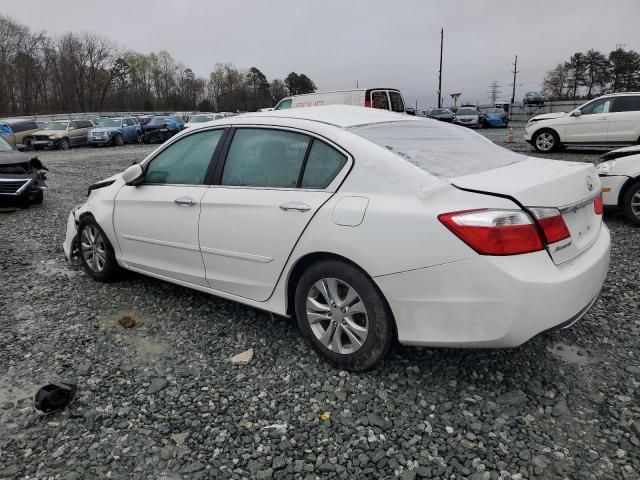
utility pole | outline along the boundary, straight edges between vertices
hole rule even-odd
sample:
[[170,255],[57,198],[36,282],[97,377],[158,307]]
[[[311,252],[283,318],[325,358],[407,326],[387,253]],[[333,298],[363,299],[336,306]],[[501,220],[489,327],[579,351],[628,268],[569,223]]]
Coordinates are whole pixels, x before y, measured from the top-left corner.
[[441,30],[440,60],[439,67],[439,74],[438,97],[438,108],[442,108],[442,97],[441,93],[442,89],[442,71],[443,49],[443,27]]
[[518,58],[516,54],[515,58],[515,62],[513,63],[514,67],[513,74],[513,87],[511,101],[511,107],[512,109],[514,103],[515,103],[516,80],[516,76],[518,72],[517,69],[517,60]]

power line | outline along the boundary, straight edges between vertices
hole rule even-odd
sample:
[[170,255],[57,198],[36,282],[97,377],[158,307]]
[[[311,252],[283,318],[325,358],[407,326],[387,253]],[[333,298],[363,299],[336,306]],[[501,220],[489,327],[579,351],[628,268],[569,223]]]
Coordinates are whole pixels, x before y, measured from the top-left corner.
[[503,92],[500,90],[501,86],[502,85],[499,85],[497,81],[493,81],[489,88],[490,89],[487,93],[489,94],[491,99],[491,103],[495,103],[497,99],[499,94]]

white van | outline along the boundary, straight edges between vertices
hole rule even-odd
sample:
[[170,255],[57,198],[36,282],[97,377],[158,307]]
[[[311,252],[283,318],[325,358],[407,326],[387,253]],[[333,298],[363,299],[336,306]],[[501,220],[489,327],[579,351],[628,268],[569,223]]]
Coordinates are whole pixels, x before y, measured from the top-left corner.
[[388,110],[396,112],[405,112],[405,102],[399,90],[386,88],[377,88],[373,89],[357,89],[314,93],[298,95],[283,98],[275,107],[275,110],[336,104],[341,104],[376,108]]

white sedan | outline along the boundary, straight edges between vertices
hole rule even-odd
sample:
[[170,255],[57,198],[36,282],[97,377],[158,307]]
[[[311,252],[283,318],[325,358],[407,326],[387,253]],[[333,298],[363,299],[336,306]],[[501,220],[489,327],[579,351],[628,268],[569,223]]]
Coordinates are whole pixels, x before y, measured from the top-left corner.
[[601,156],[601,161],[596,168],[601,180],[603,191],[603,200],[605,206],[619,207],[628,221],[640,227],[640,145],[635,145],[614,150]]
[[113,279],[124,268],[283,315],[296,316],[301,332],[321,355],[339,367],[358,370],[373,366],[387,351],[394,338],[406,345],[462,347],[513,347],[546,330],[571,325],[584,315],[597,298],[609,266],[610,236],[602,220],[601,186],[593,165],[525,157],[501,148],[474,132],[441,122],[362,107],[330,106],[248,114],[204,124],[176,135],[140,163],[91,187],[88,202],[73,209],[69,217],[64,248],[67,259],[77,253],[88,274],[100,282]]

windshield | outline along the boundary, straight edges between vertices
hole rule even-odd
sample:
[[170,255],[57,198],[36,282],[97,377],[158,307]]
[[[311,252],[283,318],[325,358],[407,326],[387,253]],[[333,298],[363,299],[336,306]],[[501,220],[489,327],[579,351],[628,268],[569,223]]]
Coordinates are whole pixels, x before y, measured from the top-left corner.
[[122,119],[118,118],[102,118],[97,121],[98,128],[99,127],[120,127],[121,125]]
[[196,115],[189,118],[189,122],[192,123],[198,123],[211,121],[217,118],[212,115]]
[[475,109],[467,108],[461,108],[457,110],[457,115],[477,115],[477,111]]
[[13,147],[3,138],[0,135],[0,152],[4,152],[13,151]]
[[437,109],[432,111],[432,115],[436,115],[447,114],[451,113],[448,110],[444,109]]
[[489,114],[501,114],[506,113],[503,109],[499,108],[492,108],[494,109],[490,109],[486,112]]
[[170,121],[170,118],[168,117],[153,117],[149,123],[149,125],[160,125],[171,122]]
[[47,122],[42,129],[45,130],[66,130],[68,123],[69,122],[61,122],[54,121],[50,122]]
[[505,166],[525,158],[498,146],[483,136],[469,130],[438,122],[428,122],[418,119],[414,121],[404,121],[379,123],[348,128],[351,132],[395,153],[400,157],[428,172],[439,177],[451,178]]

